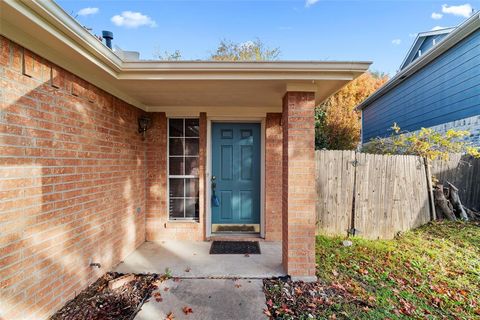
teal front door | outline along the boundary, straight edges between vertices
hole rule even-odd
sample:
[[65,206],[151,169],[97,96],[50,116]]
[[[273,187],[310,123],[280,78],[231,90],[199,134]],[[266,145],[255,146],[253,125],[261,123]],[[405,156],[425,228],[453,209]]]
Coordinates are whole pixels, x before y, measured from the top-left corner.
[[212,207],[212,224],[260,224],[260,152],[261,148],[260,135],[260,123],[213,123],[212,125],[212,174],[211,178],[212,196],[210,203]]

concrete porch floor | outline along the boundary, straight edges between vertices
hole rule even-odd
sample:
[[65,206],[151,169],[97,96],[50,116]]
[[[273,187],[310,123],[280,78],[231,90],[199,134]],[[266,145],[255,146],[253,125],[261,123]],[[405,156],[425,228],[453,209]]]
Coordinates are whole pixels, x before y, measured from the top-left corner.
[[266,242],[260,241],[261,254],[239,255],[224,254],[220,255],[209,255],[211,242],[175,241],[162,241],[160,242],[145,242],[116,267],[114,271],[124,273],[156,273],[163,274],[168,267],[174,277],[187,278],[267,278],[285,275],[282,265],[282,257],[281,242]]

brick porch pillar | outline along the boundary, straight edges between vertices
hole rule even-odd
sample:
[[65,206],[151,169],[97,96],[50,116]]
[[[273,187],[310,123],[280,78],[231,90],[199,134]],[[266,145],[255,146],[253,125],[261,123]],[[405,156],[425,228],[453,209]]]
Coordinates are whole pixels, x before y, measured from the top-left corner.
[[266,113],[265,134],[265,219],[265,240],[270,241],[278,241],[282,239],[282,172],[283,168],[282,163],[282,159],[283,155],[282,150],[282,113]]
[[282,117],[283,135],[283,158],[282,213],[282,260],[285,271],[295,280],[316,281],[315,270],[315,178],[314,123],[315,92],[296,92],[288,91],[283,98],[283,113]]

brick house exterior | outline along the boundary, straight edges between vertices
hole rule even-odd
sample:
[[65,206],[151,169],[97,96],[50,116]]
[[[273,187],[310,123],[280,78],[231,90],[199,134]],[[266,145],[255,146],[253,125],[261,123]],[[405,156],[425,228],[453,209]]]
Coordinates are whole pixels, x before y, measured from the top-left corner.
[[[145,143],[136,132],[136,119],[145,112],[111,95],[10,41],[0,36],[0,75],[2,100],[0,118],[0,314],[3,319],[44,319],[86,286],[123,259],[145,240],[146,192],[145,173],[152,160],[147,156]],[[101,263],[102,269],[89,267],[89,259]]]
[[[301,63],[273,62],[266,64],[202,63],[196,62],[149,66],[140,61],[138,71],[128,71],[136,65],[125,65],[107,48],[82,28],[69,16],[54,4],[36,3],[20,6],[15,0],[0,3],[3,12],[0,42],[0,79],[1,83],[0,142],[0,319],[45,319],[84,288],[113,267],[144,242],[172,239],[204,241],[212,238],[211,185],[211,126],[217,121],[252,121],[261,125],[261,216],[259,237],[269,241],[282,241],[284,271],[296,279],[315,280],[314,106],[366,70],[370,63],[337,62]],[[169,121],[179,116],[198,119],[198,151],[195,172],[198,188],[194,220],[172,220],[169,190]],[[35,22],[30,15],[38,15],[39,9],[45,10],[70,25],[72,34],[65,32],[61,36],[53,31],[61,27],[53,21]],[[162,93],[163,86],[185,90],[196,101],[206,100],[205,107],[194,106],[184,99]],[[32,23],[39,29],[28,29],[40,39],[50,39],[48,44],[39,42],[14,25]],[[138,132],[138,120],[146,116],[152,121],[144,137]],[[147,81],[158,87],[159,95],[151,95]],[[140,84],[122,81],[122,71],[127,81],[138,76]],[[164,100],[170,104],[178,100],[181,106],[159,105]],[[223,97],[219,88],[234,90]],[[73,45],[80,40],[87,53]],[[229,97],[236,97],[231,105],[223,107]],[[178,68],[186,78],[179,83]],[[101,268],[91,268],[91,262],[101,263]],[[266,107],[253,107],[258,99]],[[65,34],[71,42],[67,48]],[[82,36],[74,39],[74,32]],[[204,91],[214,92],[203,96]],[[44,28],[43,22],[52,28]]]

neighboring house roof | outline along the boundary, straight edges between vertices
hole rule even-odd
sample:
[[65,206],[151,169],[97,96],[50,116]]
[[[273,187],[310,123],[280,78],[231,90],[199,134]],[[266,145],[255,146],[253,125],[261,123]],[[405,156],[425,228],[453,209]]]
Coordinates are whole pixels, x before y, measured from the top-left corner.
[[380,88],[356,107],[358,111],[370,106],[369,105],[374,101],[393,89],[409,77],[451,48],[463,39],[475,31],[480,28],[480,13],[476,12],[468,19],[463,23],[447,34],[441,41],[419,57],[408,64],[393,77]]
[[171,62],[159,61],[125,61],[104,45],[53,1],[32,0],[28,1],[2,0],[0,6],[2,27],[0,31],[2,35],[112,94],[144,110],[151,111],[170,109],[175,110],[180,106],[194,108],[207,106],[216,108],[231,107],[268,107],[273,112],[281,111],[281,100],[287,86],[292,90],[303,91],[315,91],[318,104],[367,70],[371,62],[341,61],[284,61],[250,62],[180,61]]
[[408,65],[415,60],[420,57],[446,37],[449,33],[455,29],[455,27],[450,28],[446,28],[434,30],[426,32],[422,32],[417,34],[416,38],[406,56],[400,67],[400,70],[404,69]]

